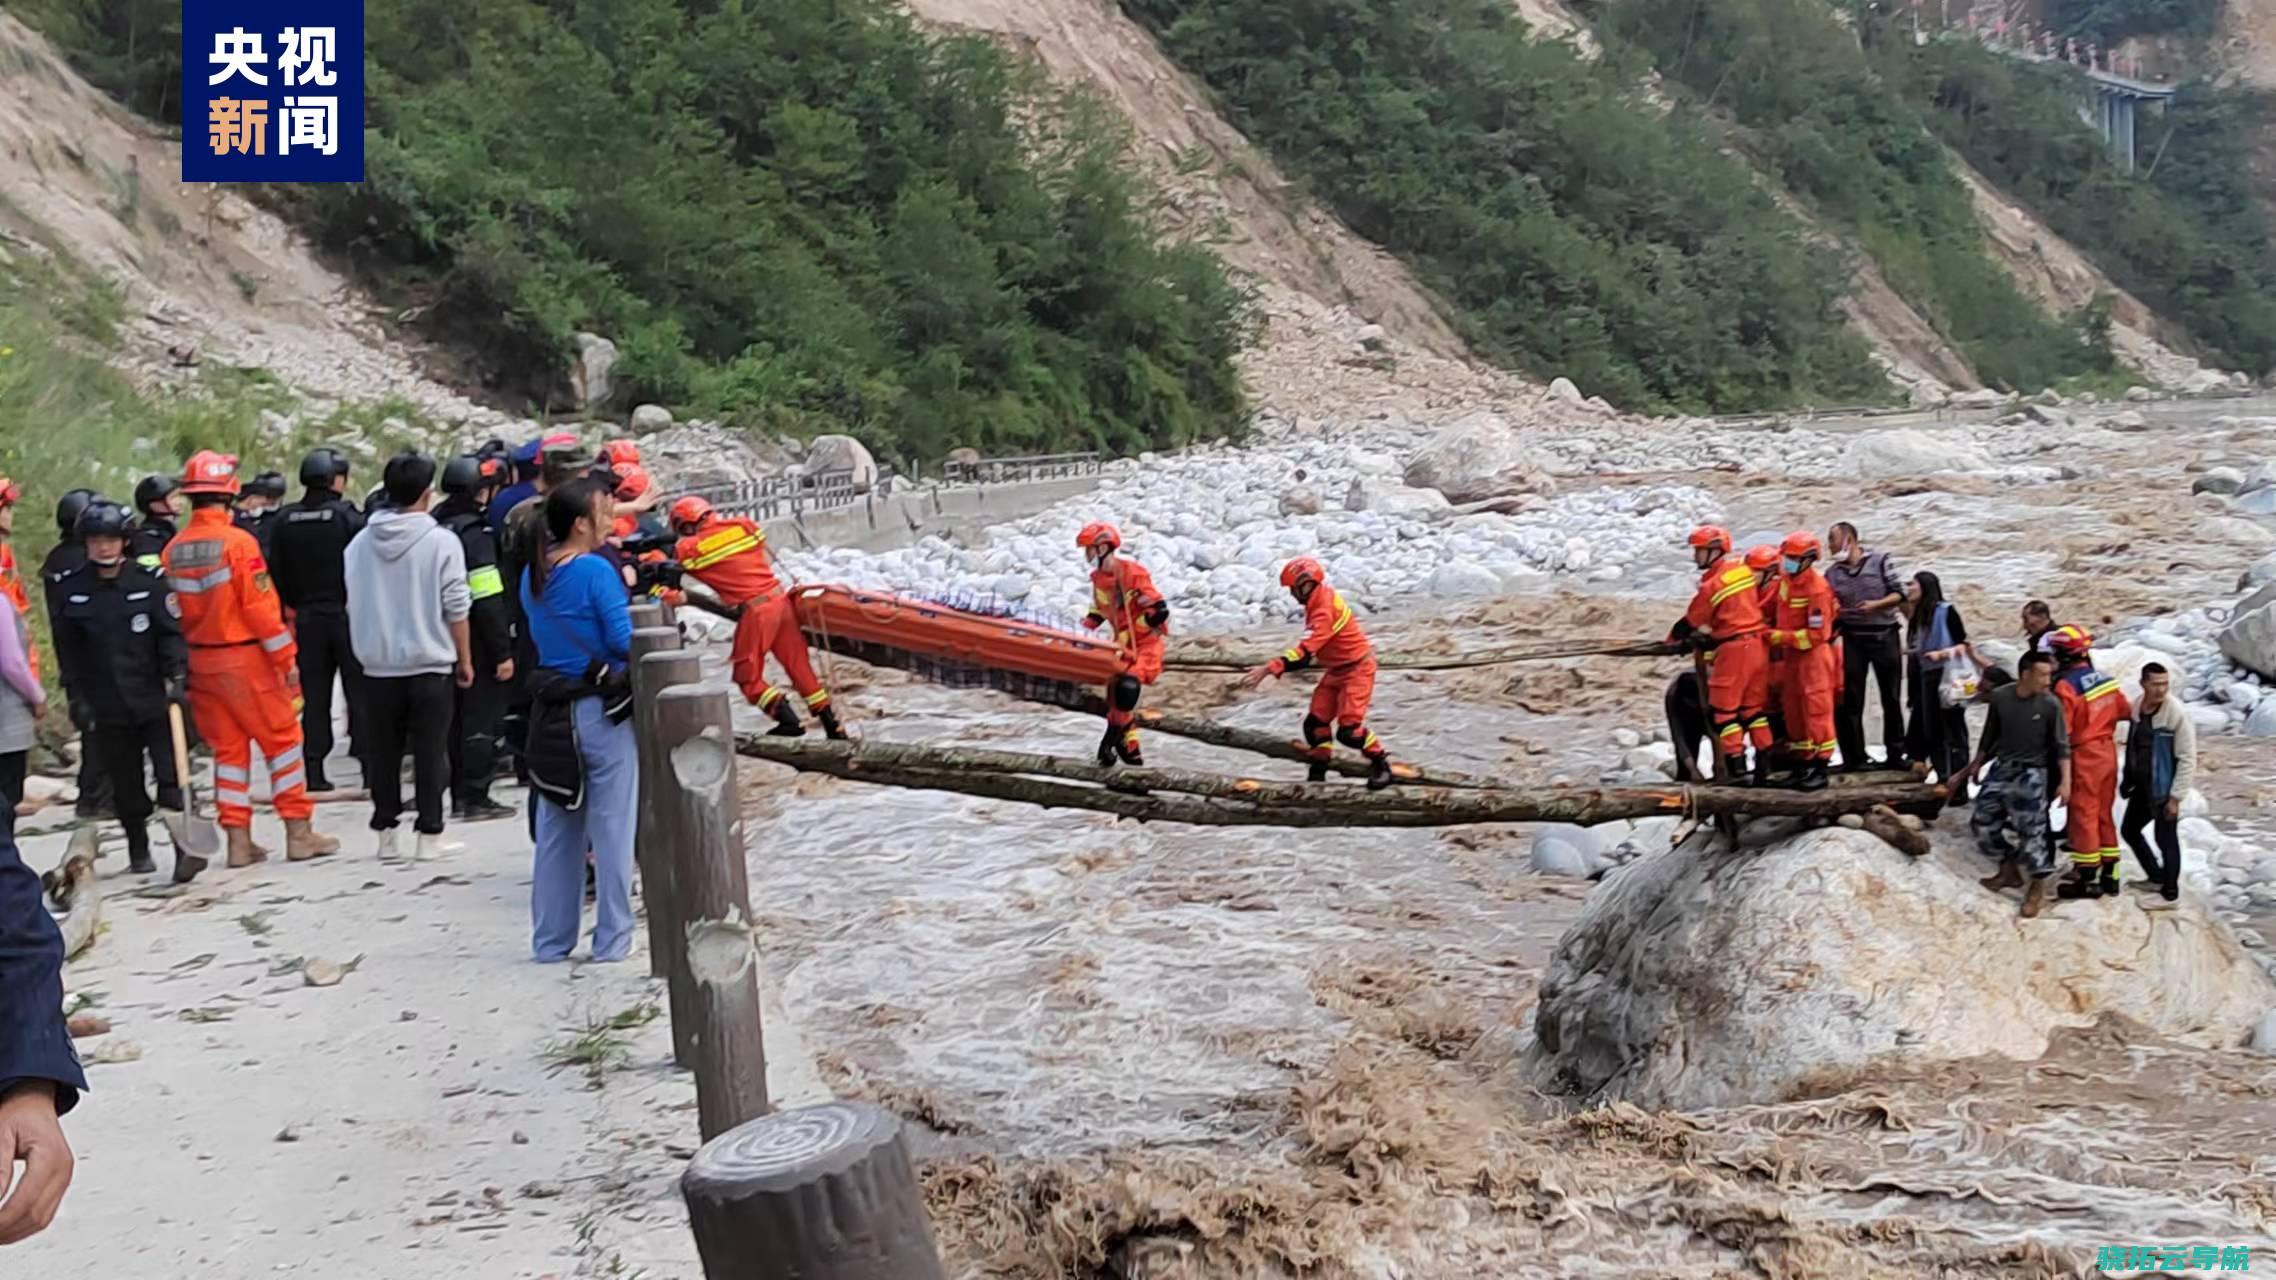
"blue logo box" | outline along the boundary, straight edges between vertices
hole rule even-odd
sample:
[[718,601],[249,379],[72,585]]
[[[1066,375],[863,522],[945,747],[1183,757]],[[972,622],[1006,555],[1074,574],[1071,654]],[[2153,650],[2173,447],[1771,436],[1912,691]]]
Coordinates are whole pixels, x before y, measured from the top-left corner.
[[182,0],[183,107],[183,182],[356,182],[364,179],[363,144],[365,101],[364,12],[362,0]]

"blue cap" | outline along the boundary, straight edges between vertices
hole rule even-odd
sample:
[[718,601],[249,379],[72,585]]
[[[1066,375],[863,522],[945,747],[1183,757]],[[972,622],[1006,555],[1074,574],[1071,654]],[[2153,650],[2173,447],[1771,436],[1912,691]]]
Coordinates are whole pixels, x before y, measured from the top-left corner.
[[512,454],[513,460],[518,463],[533,465],[537,463],[544,437],[541,436],[530,440],[515,448]]

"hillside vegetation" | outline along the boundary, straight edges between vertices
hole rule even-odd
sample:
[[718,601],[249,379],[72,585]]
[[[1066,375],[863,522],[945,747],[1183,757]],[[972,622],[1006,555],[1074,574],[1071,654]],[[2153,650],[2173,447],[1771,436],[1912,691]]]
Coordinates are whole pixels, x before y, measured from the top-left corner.
[[[881,0],[784,0],[687,6],[656,0],[412,0],[369,9],[367,183],[285,192],[323,243],[348,255],[385,296],[411,303],[496,386],[545,387],[580,328],[613,338],[632,394],[793,431],[852,429],[893,456],[1090,446],[1129,451],[1238,430],[1245,408],[1234,360],[1245,336],[1243,299],[1205,248],[1158,242],[1121,155],[1121,134],[1086,104],[1062,98],[983,40],[928,37]],[[92,0],[34,0],[32,14],[127,102],[163,111],[171,70],[146,31]]]
[[1694,123],[1663,117],[1645,97],[1636,60],[1588,61],[1563,44],[1533,40],[1504,0],[1123,0],[1123,9],[1155,31],[1167,52],[1215,92],[1231,118],[1357,232],[1399,253],[1454,307],[1460,331],[1484,354],[1543,376],[1562,375],[1626,407],[1727,411],[1881,394],[1882,384],[1834,308],[1847,273],[1829,254],[1804,244],[1800,231]]

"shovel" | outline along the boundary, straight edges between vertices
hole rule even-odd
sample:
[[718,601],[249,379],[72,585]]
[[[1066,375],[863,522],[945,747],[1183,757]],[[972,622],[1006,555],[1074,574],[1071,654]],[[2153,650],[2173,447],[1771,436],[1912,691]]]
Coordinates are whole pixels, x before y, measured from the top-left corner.
[[174,758],[183,807],[179,812],[160,810],[176,853],[176,864],[172,879],[175,884],[187,884],[204,870],[219,847],[218,834],[212,825],[197,818],[194,790],[189,764],[185,728],[179,704],[170,702],[168,708]]

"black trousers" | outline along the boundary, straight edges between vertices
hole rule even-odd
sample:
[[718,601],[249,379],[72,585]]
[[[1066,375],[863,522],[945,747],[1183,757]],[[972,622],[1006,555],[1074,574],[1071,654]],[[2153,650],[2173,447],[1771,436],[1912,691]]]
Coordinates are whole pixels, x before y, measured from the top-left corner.
[[322,608],[300,612],[295,619],[298,668],[302,682],[304,749],[310,786],[327,780],[324,763],[334,748],[333,701],[335,677],[345,688],[350,744],[361,744],[365,676],[352,648],[348,617],[344,611]]
[[23,798],[28,768],[29,750],[0,754],[0,801],[4,801],[12,829],[14,811]]
[[[2159,883],[2166,896],[2177,897],[2182,865],[2182,855],[2178,837],[2178,820],[2164,817],[2164,801],[2138,792],[2127,798],[2121,819],[2121,835],[2150,879]],[[2143,835],[2145,827],[2152,828],[2157,846],[2162,858],[2152,856]]]
[[487,670],[478,662],[476,678],[471,686],[456,690],[456,716],[450,740],[452,795],[461,803],[488,800],[489,785],[496,768],[497,729],[505,711],[509,693],[508,686],[494,678],[495,663]]
[[97,760],[114,798],[115,816],[129,825],[145,822],[152,813],[152,799],[145,787],[144,761],[148,761],[159,805],[178,812],[182,807],[182,796],[177,782],[168,721],[161,718],[146,721],[98,724],[86,733],[84,747],[89,757]]
[[96,751],[83,732],[77,782],[78,797],[74,812],[83,818],[109,814],[114,806],[110,777]]
[[373,800],[372,830],[391,830],[397,826],[402,810],[401,764],[407,749],[413,760],[416,807],[415,830],[426,835],[444,831],[443,803],[450,776],[450,733],[453,720],[454,678],[446,674],[366,678],[363,683],[365,721],[362,740],[365,780]]
[[1893,627],[1877,631],[1845,632],[1842,637],[1844,652],[1844,693],[1836,715],[1836,736],[1845,766],[1862,769],[1867,763],[1863,722],[1866,694],[1865,673],[1870,670],[1879,686],[1883,723],[1883,743],[1892,762],[1904,755],[1905,720],[1903,706],[1901,633]]
[[[1912,760],[1928,762],[1938,780],[1950,779],[1967,764],[1972,754],[1965,707],[1943,707],[1940,695],[1942,668],[1922,669],[1916,660],[1906,659],[1907,683],[1911,691],[1911,716],[1906,737],[1906,753]],[[1965,796],[1953,796],[1952,803],[1964,802]]]

